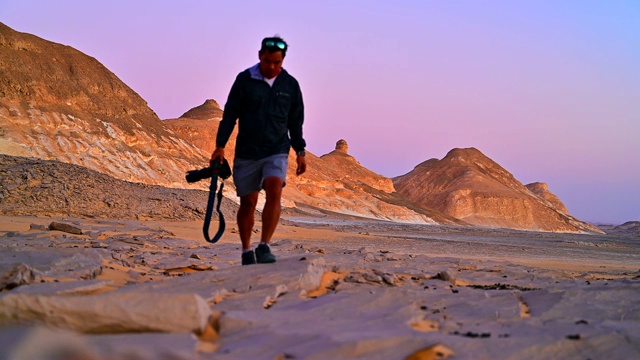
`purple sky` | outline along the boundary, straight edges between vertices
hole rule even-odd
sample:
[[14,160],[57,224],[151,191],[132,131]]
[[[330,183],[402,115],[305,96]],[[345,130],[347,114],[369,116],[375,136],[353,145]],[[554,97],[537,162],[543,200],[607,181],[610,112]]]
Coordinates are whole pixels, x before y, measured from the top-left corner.
[[175,118],[211,97],[224,105],[230,87],[237,73],[256,63],[260,39],[279,33],[291,46],[284,65],[301,83],[306,105],[305,137],[310,151],[319,156],[333,150],[338,139],[345,139],[353,156],[366,167],[388,177],[401,176],[426,159],[444,157],[452,147],[476,147],[524,183],[543,181],[580,220],[618,224],[640,218],[640,1],[539,0],[377,1],[242,1],[71,0],[59,1],[1,0],[0,21],[14,29],[71,46],[99,60],[139,94],[162,119]]

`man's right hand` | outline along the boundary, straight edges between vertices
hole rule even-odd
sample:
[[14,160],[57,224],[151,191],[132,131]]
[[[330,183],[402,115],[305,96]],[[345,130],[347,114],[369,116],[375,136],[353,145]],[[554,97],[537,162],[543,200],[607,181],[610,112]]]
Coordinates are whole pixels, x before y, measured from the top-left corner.
[[216,161],[217,161],[221,164],[222,164],[225,157],[225,155],[224,148],[220,147],[217,147],[214,151],[211,156],[210,162],[210,166],[213,167],[215,162]]

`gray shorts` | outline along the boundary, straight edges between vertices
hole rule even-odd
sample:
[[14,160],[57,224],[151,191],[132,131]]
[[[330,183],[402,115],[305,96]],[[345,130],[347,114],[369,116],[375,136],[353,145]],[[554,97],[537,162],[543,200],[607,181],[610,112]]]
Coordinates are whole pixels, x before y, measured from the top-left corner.
[[286,185],[286,178],[288,163],[288,154],[276,154],[260,160],[235,159],[233,169],[233,179],[239,197],[245,196],[263,189],[264,179],[268,177],[280,177]]

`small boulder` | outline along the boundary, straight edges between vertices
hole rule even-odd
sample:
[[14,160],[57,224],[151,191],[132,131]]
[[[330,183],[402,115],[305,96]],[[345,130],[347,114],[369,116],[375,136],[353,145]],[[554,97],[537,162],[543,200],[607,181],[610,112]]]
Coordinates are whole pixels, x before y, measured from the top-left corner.
[[56,222],[52,222],[49,226],[49,230],[55,230],[64,232],[78,235],[82,235],[83,233],[81,229],[75,226],[69,224]]

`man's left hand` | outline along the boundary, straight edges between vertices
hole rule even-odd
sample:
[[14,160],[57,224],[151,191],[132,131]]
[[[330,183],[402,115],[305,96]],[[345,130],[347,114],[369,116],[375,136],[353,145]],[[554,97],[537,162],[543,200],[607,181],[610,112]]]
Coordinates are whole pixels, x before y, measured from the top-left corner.
[[296,175],[302,175],[305,171],[306,173],[306,156],[302,155],[303,156],[297,156],[297,160],[296,158],[297,164]]

